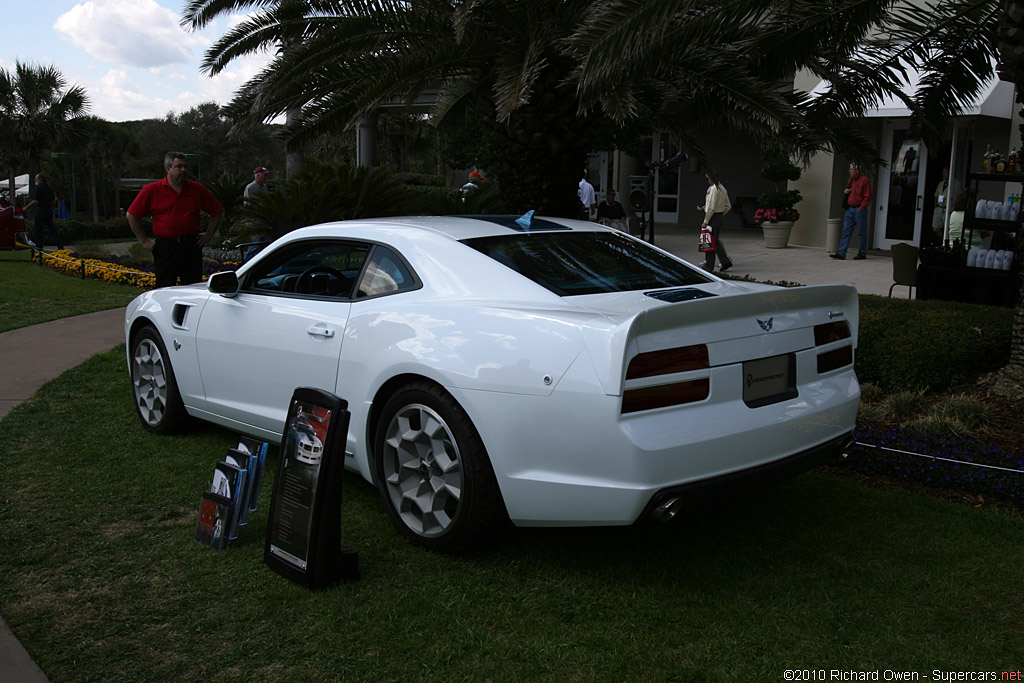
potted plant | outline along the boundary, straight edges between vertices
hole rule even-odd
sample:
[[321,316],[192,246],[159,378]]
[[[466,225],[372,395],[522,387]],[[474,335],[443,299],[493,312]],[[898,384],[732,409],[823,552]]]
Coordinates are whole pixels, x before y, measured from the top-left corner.
[[761,225],[767,248],[786,248],[794,222],[799,219],[799,213],[794,207],[802,198],[800,191],[785,189],[787,182],[798,180],[802,174],[801,168],[794,164],[784,155],[777,155],[776,159],[766,162],[761,170],[762,177],[774,184],[775,188],[758,196],[759,207],[755,213],[754,222]]

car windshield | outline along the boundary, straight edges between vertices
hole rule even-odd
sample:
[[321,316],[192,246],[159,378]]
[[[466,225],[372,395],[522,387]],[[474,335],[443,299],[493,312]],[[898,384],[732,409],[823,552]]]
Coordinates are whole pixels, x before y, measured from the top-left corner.
[[710,278],[667,255],[618,233],[573,231],[569,232],[524,233],[468,239],[464,243],[561,296],[567,296],[687,286],[710,282]]

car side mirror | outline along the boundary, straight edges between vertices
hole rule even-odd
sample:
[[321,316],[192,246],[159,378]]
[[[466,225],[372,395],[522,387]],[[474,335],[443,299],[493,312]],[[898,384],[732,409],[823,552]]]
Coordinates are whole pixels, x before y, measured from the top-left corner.
[[207,284],[208,291],[230,298],[236,296],[239,290],[239,281],[237,275],[234,271],[223,271],[212,274],[208,279]]

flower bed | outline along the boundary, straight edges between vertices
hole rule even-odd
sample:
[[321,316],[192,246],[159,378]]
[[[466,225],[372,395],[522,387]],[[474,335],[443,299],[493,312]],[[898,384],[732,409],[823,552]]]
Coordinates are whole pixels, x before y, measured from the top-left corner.
[[915,484],[938,489],[952,489],[976,495],[997,498],[1024,508],[1024,452],[1008,453],[996,447],[985,445],[968,436],[940,437],[919,434],[907,429],[896,427],[885,429],[858,429],[854,435],[856,444],[844,464],[865,475],[879,475],[904,484]]
[[[147,289],[155,287],[155,276],[153,271],[130,267],[117,263],[117,257],[109,257],[110,260],[86,259],[80,258],[77,253],[66,249],[53,252],[33,252],[33,260],[38,255],[43,264],[59,272],[78,277],[96,279],[116,284],[120,284]],[[213,261],[209,263],[204,262],[204,281],[211,273],[223,270],[235,270],[240,264],[230,261],[221,262]]]

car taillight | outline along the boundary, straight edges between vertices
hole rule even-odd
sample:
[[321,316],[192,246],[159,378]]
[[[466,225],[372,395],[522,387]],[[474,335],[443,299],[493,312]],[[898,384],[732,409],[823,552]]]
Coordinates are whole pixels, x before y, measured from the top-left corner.
[[[853,352],[852,345],[845,345],[840,347],[818,352],[817,358],[817,369],[819,374],[829,372],[853,364]],[[814,327],[815,344],[819,347],[829,345],[852,337],[848,323],[844,321],[836,321],[830,323],[818,325]]]
[[[623,393],[622,414],[648,410],[704,400],[710,395],[710,380],[707,376],[661,384],[625,388]],[[710,369],[707,345],[694,345],[641,353],[631,360],[626,372],[627,383],[638,384],[634,380]]]
[[851,334],[849,326],[846,321],[836,321],[831,323],[816,325],[814,329],[815,341],[815,346],[821,346],[844,339],[850,338]]
[[622,414],[654,409],[704,400],[708,397],[710,389],[709,378],[705,378],[691,381],[627,390],[623,392]]
[[627,380],[709,368],[708,350],[706,345],[694,345],[685,347],[680,347],[638,354],[630,361],[626,374]]

